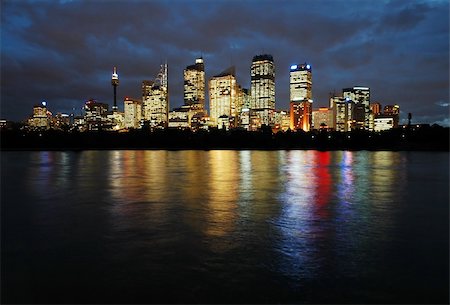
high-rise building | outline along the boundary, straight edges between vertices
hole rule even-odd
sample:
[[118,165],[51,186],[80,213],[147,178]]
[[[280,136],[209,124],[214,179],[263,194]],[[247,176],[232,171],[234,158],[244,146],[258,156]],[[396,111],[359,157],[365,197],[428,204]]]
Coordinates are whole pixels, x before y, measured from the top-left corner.
[[163,64],[155,81],[144,80],[142,84],[142,104],[143,120],[147,122],[151,128],[163,128],[167,127],[168,123],[169,99],[167,76],[167,64]]
[[124,115],[125,113],[124,124],[125,128],[135,128],[135,129],[140,127],[140,125],[142,114],[142,101],[140,100],[134,99],[127,97],[125,97],[124,102]]
[[334,128],[334,125],[333,110],[326,107],[320,107],[319,109],[315,110],[313,110],[312,114],[313,128],[318,130],[321,129],[329,129]]
[[107,116],[109,105],[105,103],[98,102],[93,99],[91,99],[87,101],[86,100],[84,108],[85,110],[84,120],[87,130],[97,130],[108,129],[110,124],[109,124]]
[[312,119],[312,104],[307,100],[302,101],[294,102],[290,102],[290,130],[298,130],[300,129],[304,131],[310,131],[311,127]]
[[301,129],[308,132],[311,128],[312,122],[312,72],[310,64],[303,63],[305,64],[292,65],[290,68],[290,127],[292,130]]
[[271,55],[263,54],[265,55],[258,55],[253,57],[251,68],[251,86],[250,90],[251,94],[251,109],[261,118],[261,124],[270,125],[272,124],[271,119],[271,114],[275,109],[275,68],[273,58]]
[[310,64],[303,63],[305,64],[293,65],[290,68],[290,102],[295,101],[312,100],[312,72]]
[[49,127],[49,120],[48,113],[45,100],[39,105],[35,105],[33,108],[33,114],[28,121],[29,126],[33,128],[42,129],[48,129]]
[[358,109],[355,115],[356,126],[360,128],[369,129],[370,97],[370,88],[366,87],[361,87],[357,87],[349,88],[345,88],[341,91],[344,98],[347,98],[354,102]]
[[351,100],[349,98],[332,96],[330,99],[330,104],[333,111],[334,128],[336,131],[345,132],[350,131],[354,123],[352,117],[353,117],[354,107],[355,103]]
[[210,111],[210,121],[213,126],[218,126],[219,122],[220,117],[223,123],[223,116],[226,116],[230,119],[236,120],[238,113],[238,107],[240,87],[238,86],[235,75],[235,67],[231,67],[221,73],[213,77],[209,81],[209,89]]
[[205,102],[205,76],[204,63],[203,58],[197,58],[194,65],[188,65],[184,71],[184,104],[194,109],[204,110]]
[[117,87],[119,84],[119,80],[117,72],[116,67],[114,67],[111,80],[111,83],[113,87],[114,99],[114,103],[112,109],[114,113],[115,110],[116,112],[118,108],[117,105]]

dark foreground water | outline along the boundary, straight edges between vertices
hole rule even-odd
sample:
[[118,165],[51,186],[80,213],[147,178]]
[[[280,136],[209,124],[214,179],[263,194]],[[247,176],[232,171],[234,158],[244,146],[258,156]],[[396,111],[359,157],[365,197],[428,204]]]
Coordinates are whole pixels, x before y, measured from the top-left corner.
[[1,303],[27,302],[58,303],[218,303],[449,303],[449,153],[413,152],[223,151],[85,151],[81,152],[1,152]]

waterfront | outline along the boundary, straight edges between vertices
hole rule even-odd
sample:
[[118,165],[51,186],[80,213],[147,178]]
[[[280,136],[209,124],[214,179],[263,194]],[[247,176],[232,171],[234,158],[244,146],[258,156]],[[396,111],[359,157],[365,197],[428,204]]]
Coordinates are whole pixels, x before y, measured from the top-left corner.
[[449,156],[448,152],[252,151],[217,150],[213,151],[122,151],[47,152],[1,152],[2,224],[2,303],[26,302],[61,303],[152,303],[212,303],[216,302],[235,303],[339,303],[421,303],[448,303],[449,265]]

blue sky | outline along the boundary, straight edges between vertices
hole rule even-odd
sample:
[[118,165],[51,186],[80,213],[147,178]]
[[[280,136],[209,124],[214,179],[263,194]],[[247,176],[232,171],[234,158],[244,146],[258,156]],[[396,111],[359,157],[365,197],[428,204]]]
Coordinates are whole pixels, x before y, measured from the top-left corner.
[[266,53],[273,55],[276,68],[276,109],[288,109],[289,97],[289,68],[291,64],[307,62],[313,66],[313,96],[315,107],[327,106],[330,91],[338,93],[345,87],[366,86],[371,87],[371,99],[384,105],[398,103],[401,108],[401,123],[406,120],[408,111],[413,114],[413,122],[449,124],[449,1],[380,1],[367,0],[327,1],[323,0],[299,1],[180,1],[20,1],[1,1],[1,118],[19,121],[31,115],[33,105],[45,99],[51,112],[79,112],[85,100],[93,98],[112,105],[113,95],[110,80],[113,66],[117,66],[120,79],[118,90],[119,106],[125,96],[140,98],[141,80],[155,78],[161,63],[167,60],[169,67],[170,109],[182,105],[183,69],[202,53],[204,58],[207,79],[232,65],[236,66],[238,82],[244,87],[249,87],[251,59],[254,55]]

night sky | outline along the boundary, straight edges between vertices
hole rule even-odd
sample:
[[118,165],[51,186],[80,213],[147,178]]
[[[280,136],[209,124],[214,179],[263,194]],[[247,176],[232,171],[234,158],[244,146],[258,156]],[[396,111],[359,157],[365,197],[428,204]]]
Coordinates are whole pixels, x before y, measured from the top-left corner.
[[204,59],[207,79],[233,65],[236,67],[238,81],[245,89],[250,87],[250,64],[254,54],[273,54],[276,68],[276,108],[287,110],[289,101],[289,66],[294,64],[306,62],[312,65],[314,107],[328,106],[329,92],[340,93],[343,87],[366,86],[371,87],[371,99],[384,105],[398,103],[401,108],[401,123],[405,123],[408,111],[413,113],[413,123],[436,123],[449,126],[449,1],[385,1],[381,0],[327,1],[134,1],[20,1],[1,1],[1,118],[16,121],[25,120],[32,112],[32,106],[46,100],[50,111],[70,113],[73,107],[78,115],[85,100],[92,98],[113,105],[113,91],[110,81],[113,66],[117,66],[120,80],[118,91],[119,109],[123,109],[123,97],[141,98],[141,80],[154,78],[159,70],[159,65],[167,60],[169,68],[170,109],[183,104],[183,69],[201,55]]

